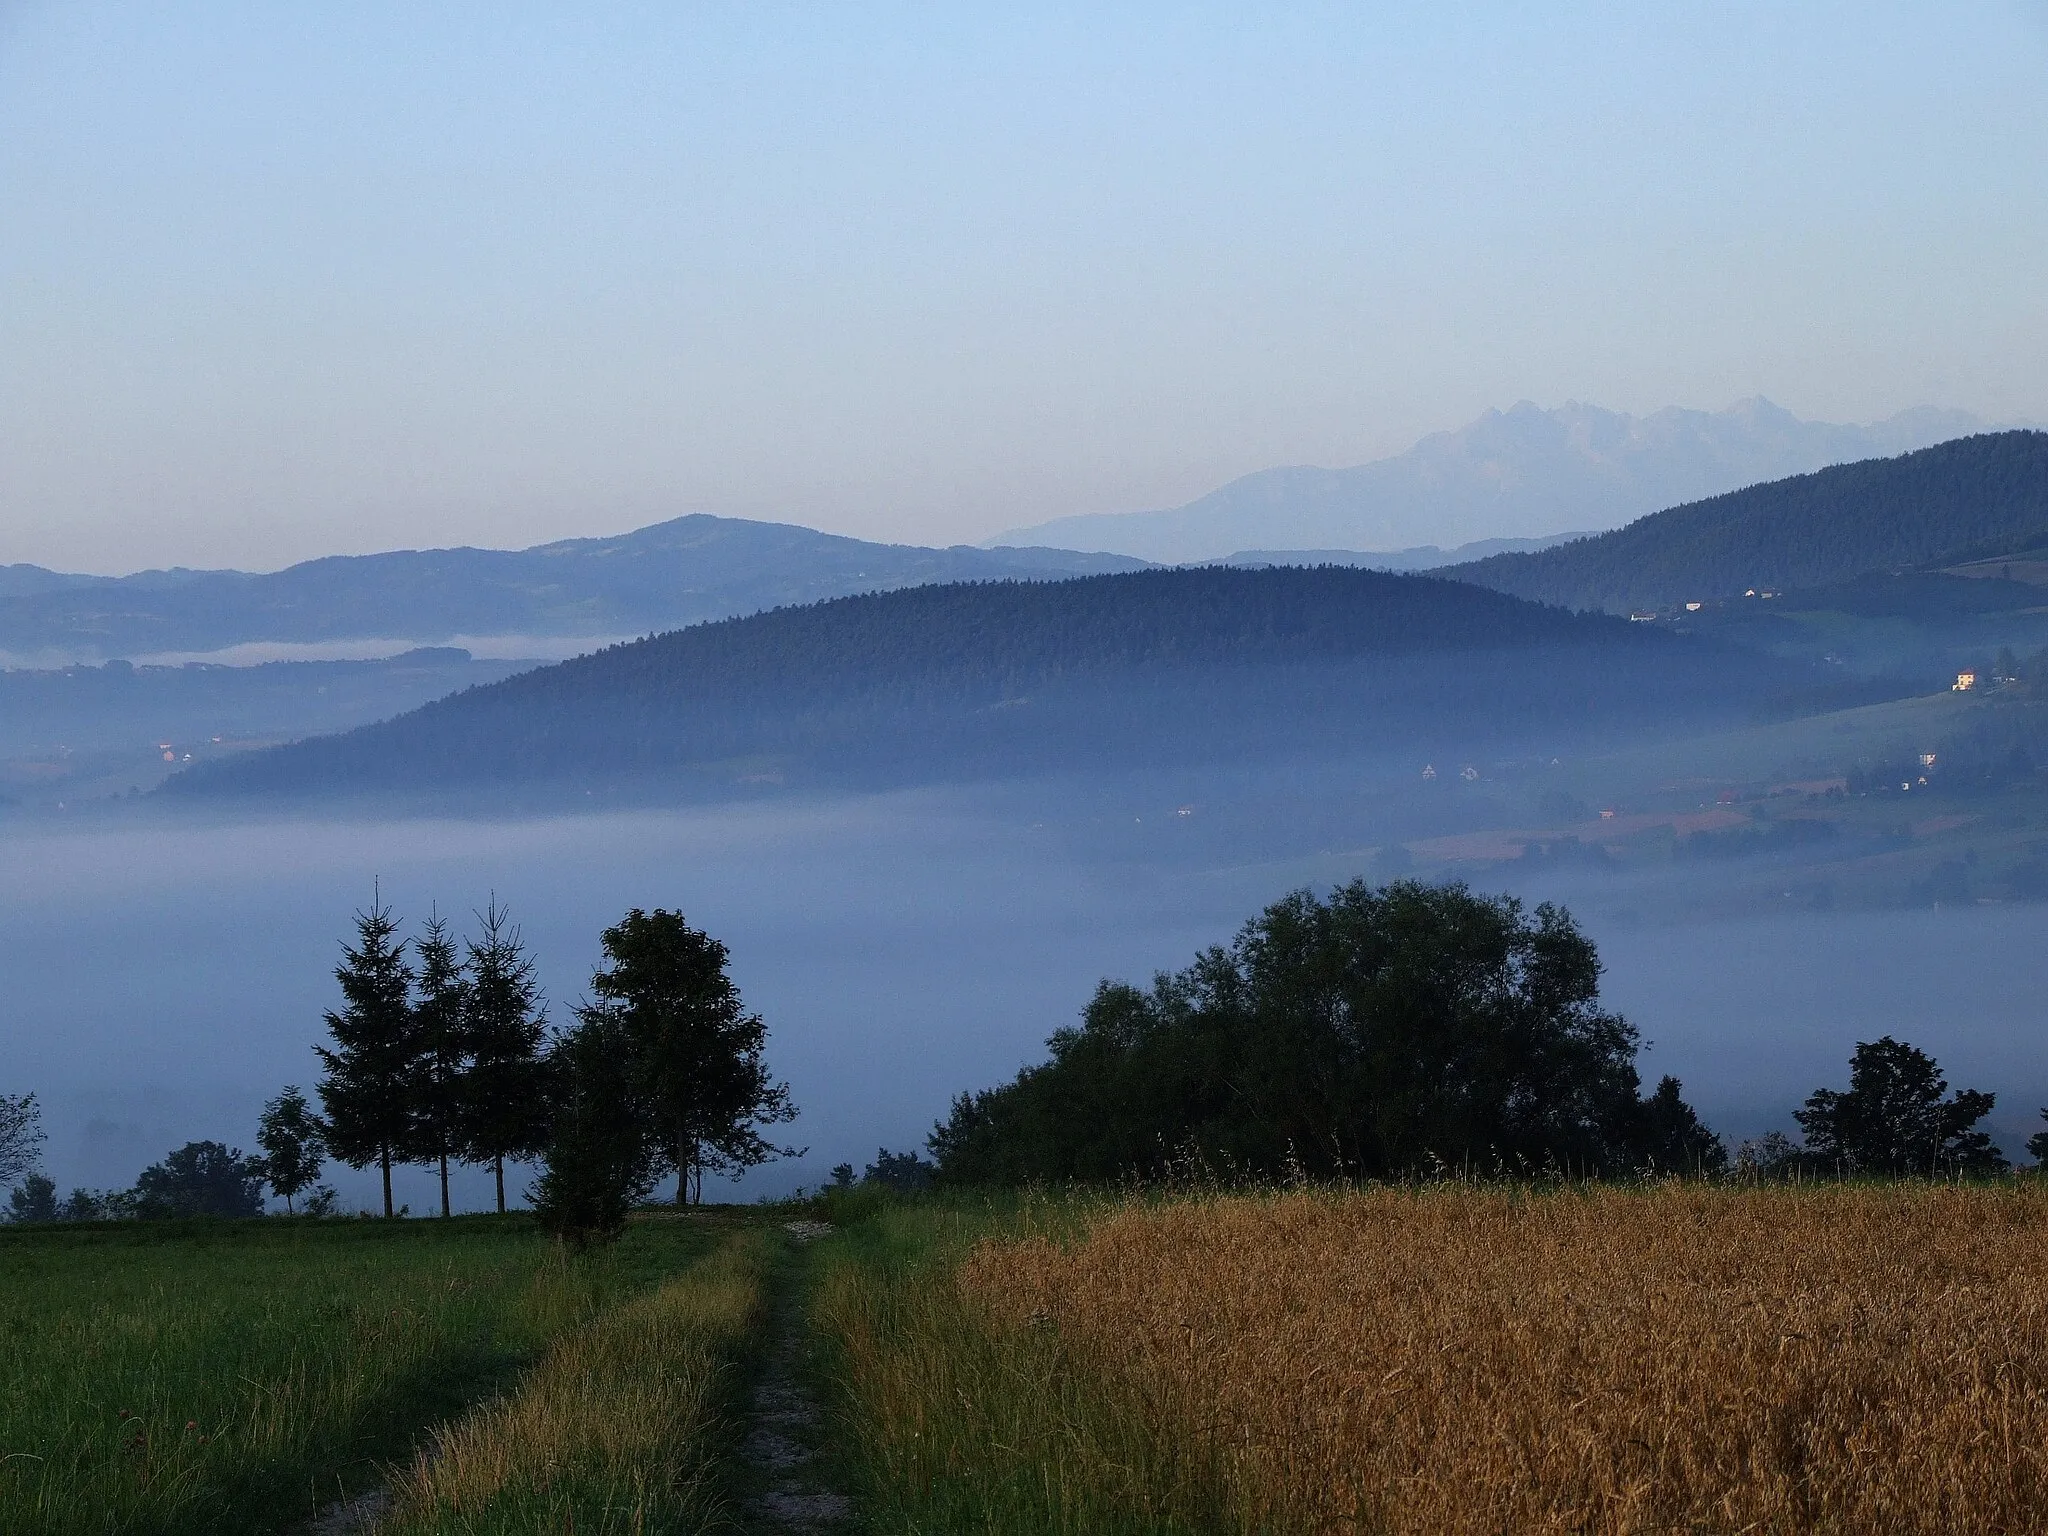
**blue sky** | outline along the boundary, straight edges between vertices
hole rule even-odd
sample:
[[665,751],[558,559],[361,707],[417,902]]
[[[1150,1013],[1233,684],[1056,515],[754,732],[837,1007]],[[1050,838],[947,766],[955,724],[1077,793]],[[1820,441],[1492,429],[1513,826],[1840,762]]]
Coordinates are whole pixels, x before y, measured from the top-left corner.
[[2048,418],[2048,5],[953,6],[96,5],[0,2],[0,558],[106,571],[171,562],[269,567],[317,553],[609,532],[693,509],[792,520],[864,536],[945,543],[1068,513],[1169,505],[1271,463],[1359,463],[1515,399],[1715,408],[1760,392],[1806,416],[1863,420],[1927,402],[2001,418]]

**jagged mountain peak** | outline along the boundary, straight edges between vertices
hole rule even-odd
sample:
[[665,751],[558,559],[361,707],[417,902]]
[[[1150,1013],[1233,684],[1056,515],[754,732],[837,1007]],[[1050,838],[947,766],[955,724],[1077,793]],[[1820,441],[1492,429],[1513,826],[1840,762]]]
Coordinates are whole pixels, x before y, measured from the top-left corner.
[[1607,529],[1665,507],[1856,459],[1890,456],[1979,430],[1982,424],[1964,412],[1922,406],[1866,426],[1807,421],[1759,394],[1714,412],[1674,406],[1639,416],[1572,399],[1552,408],[1527,400],[1485,412],[1462,427],[1428,435],[1402,455],[1346,468],[1291,466],[1248,474],[1184,506],[1152,512],[1072,517],[1006,533],[991,543],[1041,543],[1162,560],[1209,560],[1240,548],[1392,550],[1423,544],[1453,545],[1488,538],[1541,537],[1565,528]]

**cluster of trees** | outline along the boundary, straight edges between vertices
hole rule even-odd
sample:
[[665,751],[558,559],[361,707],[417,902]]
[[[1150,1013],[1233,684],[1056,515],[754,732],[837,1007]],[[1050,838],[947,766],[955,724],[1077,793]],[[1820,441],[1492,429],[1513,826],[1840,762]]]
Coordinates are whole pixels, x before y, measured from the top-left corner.
[[[191,1216],[261,1216],[269,1171],[266,1161],[212,1140],[187,1143],[144,1171],[131,1189],[96,1191],[77,1187],[60,1203],[54,1183],[41,1173],[31,1173],[11,1192],[9,1219],[19,1222],[161,1219]],[[308,1206],[309,1213],[325,1215],[332,1210],[335,1192],[324,1188]]]
[[311,1215],[331,1211],[335,1193],[317,1184],[325,1159],[381,1170],[384,1216],[394,1216],[391,1168],[411,1162],[439,1171],[442,1215],[448,1216],[450,1162],[491,1166],[502,1212],[506,1161],[537,1156],[543,1165],[531,1195],[544,1225],[577,1243],[616,1235],[628,1211],[666,1172],[677,1175],[677,1203],[701,1199],[705,1174],[733,1174],[794,1150],[773,1145],[762,1132],[796,1116],[787,1088],[766,1069],[764,1021],[748,1011],[727,972],[727,948],[673,911],[633,909],[602,935],[604,959],[570,1028],[549,1032],[531,958],[496,902],[479,915],[480,934],[460,947],[436,915],[408,940],[388,907],[373,900],[336,970],[342,1005],[325,1016],[332,1043],[315,1048],[326,1071],[318,1085],[321,1112],[294,1086],[264,1105],[255,1157],[213,1141],[190,1143],[144,1173],[132,1191],[76,1192],[61,1204],[50,1181],[34,1171],[43,1139],[35,1097],[0,1098],[0,1183],[19,1178],[12,1210],[17,1220],[261,1214],[265,1184],[293,1210],[303,1192]]
[[[928,1140],[941,1181],[963,1185],[1162,1176],[1188,1164],[1251,1177],[1400,1176],[1452,1168],[1488,1173],[1720,1175],[1731,1170],[1731,1154],[1667,1076],[1644,1095],[1635,1065],[1636,1029],[1598,1004],[1598,955],[1566,911],[1401,879],[1377,888],[1356,880],[1322,900],[1304,891],[1278,902],[1185,970],[1157,977],[1149,990],[1105,982],[1075,1027],[1052,1036],[1050,1060],[991,1090],[962,1095]],[[1969,1090],[1951,1096],[1933,1059],[1888,1037],[1857,1048],[1849,1091],[1816,1090],[1797,1115],[1807,1138],[1745,1145],[1738,1160],[1745,1171],[1885,1174],[1991,1171],[2004,1163],[1978,1126],[1994,1096]],[[2048,1132],[2030,1150],[2048,1154]]]
[[[1993,1093],[1964,1089],[1951,1094],[1937,1062],[1924,1051],[1888,1036],[1857,1044],[1851,1061],[1849,1090],[1816,1089],[1794,1115],[1804,1136],[1801,1143],[1776,1132],[1741,1146],[1735,1161],[1740,1172],[1763,1176],[1920,1176],[1997,1173],[2009,1167],[2006,1159],[1978,1124],[1996,1104]],[[2026,1149],[2039,1161],[2048,1165],[2048,1130],[2031,1136]]]
[[[1848,1089],[1817,1088],[1796,1113],[1803,1142],[1775,1133],[1730,1152],[1666,1075],[1645,1095],[1635,1066],[1636,1029],[1599,1004],[1596,949],[1563,909],[1401,879],[1290,895],[1150,989],[1104,982],[1076,1027],[1051,1037],[1051,1059],[998,1088],[960,1096],[927,1141],[935,1162],[883,1149],[857,1182],[890,1189],[1161,1177],[1189,1166],[1255,1178],[1415,1175],[1460,1168],[1480,1175],[1913,1176],[1995,1173],[2008,1165],[1980,1124],[1996,1103],[1990,1092],[1950,1089],[1933,1057],[1889,1036],[1856,1046]],[[77,1191],[65,1205],[33,1170],[42,1138],[34,1096],[0,1099],[0,1181],[31,1175],[13,1194],[17,1220],[104,1215],[258,1214],[265,1182],[290,1203],[317,1180],[324,1155],[383,1170],[387,1217],[394,1161],[439,1167],[446,1215],[448,1159],[492,1164],[502,1209],[504,1160],[540,1156],[532,1203],[546,1228],[577,1244],[616,1235],[632,1205],[672,1172],[679,1204],[702,1198],[703,1179],[795,1153],[763,1135],[796,1112],[763,1060],[765,1028],[728,977],[726,947],[669,910],[632,911],[602,935],[604,959],[571,1028],[548,1035],[530,962],[495,903],[461,956],[438,917],[407,941],[386,907],[373,902],[337,970],[344,1006],[329,1014],[321,1115],[292,1087],[265,1106],[256,1158],[211,1141],[184,1146],[117,1197]],[[2027,1145],[2048,1164],[2048,1130]],[[833,1184],[854,1185],[853,1165],[839,1165]]]
[[544,1225],[576,1244],[615,1236],[629,1207],[666,1171],[677,1176],[676,1203],[700,1200],[706,1173],[733,1175],[777,1156],[802,1155],[799,1149],[774,1146],[762,1130],[796,1118],[787,1086],[772,1079],[764,1060],[765,1027],[759,1016],[748,1013],[726,971],[727,948],[671,911],[634,911],[602,934],[605,962],[591,978],[592,1000],[578,1010],[578,1024],[556,1041],[550,1060],[551,1116],[543,1170],[533,1190],[535,1209]]
[[[213,1141],[190,1142],[143,1171],[132,1189],[96,1191],[77,1187],[60,1202],[54,1182],[36,1169],[45,1139],[34,1094],[15,1097],[0,1095],[0,1185],[19,1178],[9,1193],[7,1217],[14,1222],[170,1217],[192,1215],[258,1215],[263,1210],[263,1186],[275,1177],[292,1178],[291,1162],[251,1156]],[[264,1126],[267,1137],[283,1097],[265,1108]],[[323,1211],[333,1203],[333,1190],[323,1190],[318,1199]],[[286,1090],[302,1112],[307,1108],[295,1090]]]
[[343,1005],[325,1016],[333,1045],[315,1047],[325,1070],[318,1089],[325,1115],[307,1130],[307,1157],[318,1158],[314,1143],[352,1168],[379,1167],[385,1216],[394,1214],[391,1175],[394,1164],[419,1163],[438,1170],[443,1215],[448,1214],[450,1161],[486,1164],[494,1170],[498,1208],[505,1209],[504,1164],[541,1151],[548,1128],[546,1024],[534,967],[516,930],[494,900],[479,917],[481,932],[460,950],[442,918],[430,915],[416,941],[403,939],[390,908],[376,901],[356,918],[356,937],[336,971]]
[[762,1128],[794,1118],[786,1085],[773,1081],[763,1059],[766,1025],[746,1008],[727,972],[727,948],[673,911],[634,909],[602,934],[604,958],[573,1026],[549,1038],[531,959],[495,903],[480,915],[482,934],[460,955],[442,920],[430,916],[416,941],[402,939],[389,908],[375,903],[357,916],[357,934],[336,974],[345,1002],[326,1017],[333,1046],[316,1047],[326,1071],[318,1087],[325,1113],[316,1130],[327,1151],[350,1166],[380,1168],[386,1217],[393,1214],[390,1170],[395,1163],[424,1163],[439,1171],[443,1216],[449,1213],[448,1170],[451,1160],[491,1165],[502,1212],[506,1161],[535,1155],[545,1160],[534,1201],[544,1220],[571,1235],[617,1232],[627,1207],[667,1171],[677,1175],[677,1204],[701,1198],[705,1173],[736,1173],[785,1152],[762,1136]]

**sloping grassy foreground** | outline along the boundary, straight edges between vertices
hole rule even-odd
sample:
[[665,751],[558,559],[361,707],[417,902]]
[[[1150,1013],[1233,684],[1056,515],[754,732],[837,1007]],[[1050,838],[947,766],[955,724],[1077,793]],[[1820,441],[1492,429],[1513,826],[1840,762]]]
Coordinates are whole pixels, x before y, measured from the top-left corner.
[[1745,1190],[1691,1186],[1544,1192],[1448,1187],[1084,1207],[898,1211],[849,1233],[815,1295],[843,1379],[848,1427],[890,1528],[914,1531],[1607,1532],[2011,1532],[2048,1530],[2048,1190],[2033,1181],[1973,1188],[1885,1186]]
[[758,1227],[730,1234],[715,1254],[649,1294],[622,1304],[559,1339],[514,1392],[437,1433],[397,1484],[398,1511],[378,1529],[407,1536],[535,1536],[697,1531],[710,1528],[718,1514],[712,1461],[729,1367],[762,1316],[770,1236]]
[[0,1532],[149,1532],[154,1536],[275,1530],[377,1480],[377,1461],[404,1457],[420,1432],[509,1380],[553,1338],[677,1270],[716,1241],[710,1229],[678,1222],[636,1223],[616,1250],[598,1260],[568,1261],[525,1220],[471,1217],[451,1222],[220,1222],[0,1229]]

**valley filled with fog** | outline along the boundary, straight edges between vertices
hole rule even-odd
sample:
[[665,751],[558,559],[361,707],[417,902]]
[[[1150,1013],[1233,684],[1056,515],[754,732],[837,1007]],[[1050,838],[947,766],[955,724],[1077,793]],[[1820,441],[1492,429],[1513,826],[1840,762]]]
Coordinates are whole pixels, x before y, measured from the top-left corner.
[[[437,905],[462,931],[492,895],[510,907],[539,963],[553,1023],[566,1023],[598,956],[598,932],[633,905],[677,907],[731,946],[733,976],[770,1027],[769,1059],[803,1110],[789,1137],[810,1155],[761,1168],[738,1188],[742,1198],[820,1182],[832,1164],[917,1145],[956,1092],[1005,1080],[1080,1010],[1101,977],[1137,979],[1184,963],[1285,891],[1377,872],[1371,851],[1272,841],[1288,855],[1254,863],[1222,856],[1197,836],[1204,817],[1103,785],[1082,811],[1068,794],[1012,788],[506,820],[210,820],[145,816],[78,825],[17,821],[0,833],[0,972],[14,1077],[47,1105],[47,1168],[60,1187],[123,1185],[174,1145],[204,1137],[249,1146],[259,1105],[288,1081],[312,1088],[340,942],[376,887],[410,925]],[[1709,916],[1673,905],[1667,888],[1696,870],[1648,876],[1493,865],[1461,871],[1478,889],[1565,900],[1601,947],[1608,1000],[1642,1029],[1646,1080],[1673,1071],[1707,1120],[1731,1140],[1790,1125],[1790,1109],[1815,1086],[1843,1083],[1852,1044],[1889,1032],[1934,1051],[1955,1083],[1998,1092],[1993,1130],[2016,1153],[2048,1096],[2038,999],[2048,988],[2048,905]],[[348,1204],[367,1203],[374,1175],[330,1171]],[[487,1175],[466,1172],[457,1198],[474,1207],[488,1200]],[[408,1169],[400,1197],[425,1210],[430,1176]]]

